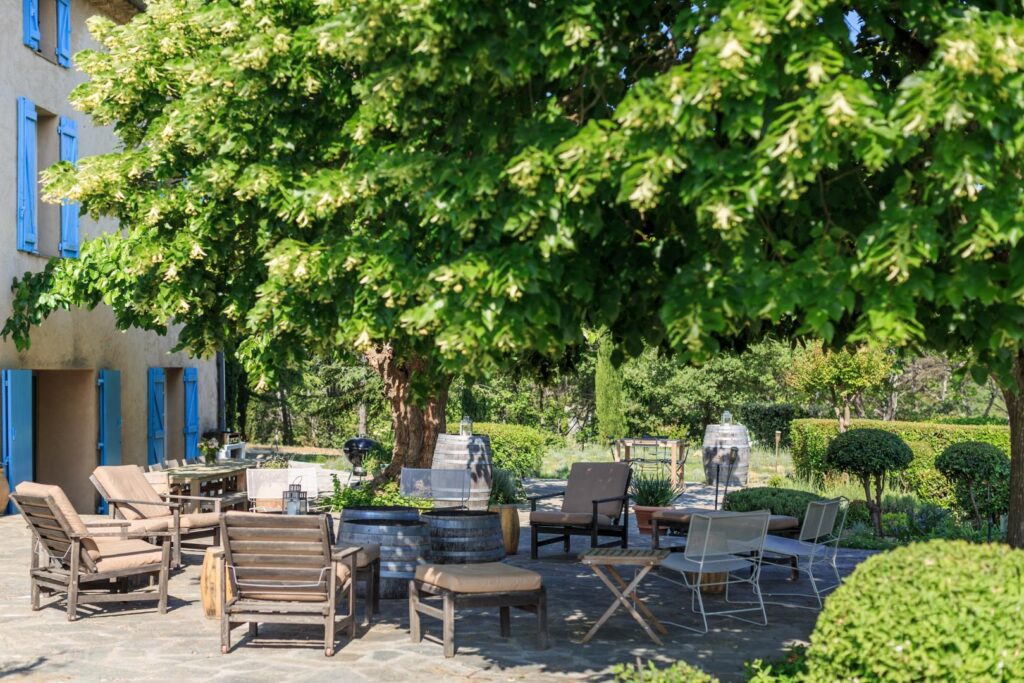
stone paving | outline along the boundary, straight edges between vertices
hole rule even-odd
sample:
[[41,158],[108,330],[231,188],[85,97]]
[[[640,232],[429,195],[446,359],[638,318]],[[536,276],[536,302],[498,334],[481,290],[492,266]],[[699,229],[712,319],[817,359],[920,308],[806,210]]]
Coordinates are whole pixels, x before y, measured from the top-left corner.
[[[511,639],[499,637],[497,610],[468,612],[459,616],[456,627],[457,656],[447,661],[442,655],[439,621],[424,617],[425,639],[418,645],[409,641],[407,602],[387,599],[373,626],[350,643],[341,637],[336,655],[325,659],[318,626],[264,625],[256,641],[249,641],[242,627],[233,632],[234,650],[226,655],[220,655],[218,622],[203,617],[199,599],[200,553],[186,553],[184,570],[172,575],[170,611],[162,617],[146,603],[134,608],[107,607],[70,624],[59,604],[34,613],[29,608],[29,533],[19,517],[0,517],[0,678],[19,680],[187,680],[246,681],[291,678],[313,681],[527,680],[609,680],[614,664],[642,659],[665,663],[680,659],[696,664],[728,681],[741,680],[744,660],[777,657],[787,644],[806,640],[816,617],[815,611],[768,606],[769,627],[762,627],[724,618],[713,619],[709,635],[697,635],[669,623],[695,625],[688,592],[655,576],[644,581],[646,601],[670,631],[662,648],[651,642],[629,615],[620,609],[586,646],[578,642],[613,599],[610,593],[589,570],[575,560],[588,541],[575,537],[571,554],[564,554],[560,545],[544,546],[539,561],[530,561],[526,510],[520,552],[506,561],[541,572],[548,590],[551,648],[540,652],[535,647],[533,614],[513,611]],[[765,568],[761,582],[765,593],[794,591],[786,569]],[[711,505],[711,493],[694,484],[681,503]],[[840,566],[844,575],[869,554],[861,551],[841,551]],[[534,482],[532,493],[557,487],[558,482]],[[645,546],[649,540],[634,534],[630,545]]]

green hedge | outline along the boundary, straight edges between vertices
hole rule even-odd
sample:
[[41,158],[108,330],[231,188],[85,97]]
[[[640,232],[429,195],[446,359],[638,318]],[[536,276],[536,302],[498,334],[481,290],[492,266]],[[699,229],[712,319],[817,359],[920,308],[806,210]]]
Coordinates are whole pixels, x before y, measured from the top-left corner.
[[805,680],[812,681],[1017,681],[1024,680],[1024,581],[1024,551],[997,544],[982,545],[959,541],[934,541],[900,548],[870,557],[829,597],[811,635]]
[[488,423],[473,423],[473,433],[490,436],[494,467],[507,470],[519,477],[534,477],[539,475],[544,455],[548,448],[558,443],[559,437],[529,426],[512,424]]
[[723,503],[723,509],[738,512],[745,512],[768,509],[772,514],[790,516],[799,519],[802,525],[808,503],[824,500],[822,496],[809,492],[792,489],[769,487],[755,487],[729,492],[726,496]]
[[738,411],[740,423],[747,427],[756,441],[766,447],[774,447],[775,431],[781,432],[781,445],[789,447],[791,440],[791,425],[794,419],[806,414],[799,406],[791,403],[778,403],[748,402],[739,406]]
[[684,661],[680,660],[664,668],[658,668],[654,663],[649,661],[646,666],[639,664],[620,664],[613,669],[616,683],[719,683],[719,679]]
[[[901,476],[905,486],[925,501],[951,508],[956,504],[951,484],[935,468],[934,462],[938,454],[951,444],[969,441],[987,442],[1009,454],[1009,427],[999,425],[970,425],[868,420],[853,420],[852,428],[876,428],[894,433],[907,442],[914,454],[911,464]],[[825,456],[829,442],[839,434],[837,421],[821,419],[794,419],[791,430],[792,454],[796,477],[820,485],[831,474],[825,466]]]

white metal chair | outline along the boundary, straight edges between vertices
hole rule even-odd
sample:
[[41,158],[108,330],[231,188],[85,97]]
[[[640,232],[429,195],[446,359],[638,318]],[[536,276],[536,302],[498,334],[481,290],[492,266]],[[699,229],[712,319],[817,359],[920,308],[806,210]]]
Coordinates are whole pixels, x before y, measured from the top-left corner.
[[[691,609],[701,615],[702,629],[681,624],[674,624],[705,635],[708,631],[707,617],[712,616],[726,616],[759,625],[768,625],[759,583],[762,555],[770,513],[765,511],[737,513],[694,514],[691,519],[685,552],[672,554],[662,562],[661,567],[680,572],[683,578],[683,585],[691,590]],[[704,603],[703,590],[711,586],[724,586],[725,602],[730,605],[750,605],[708,612]],[[745,603],[730,601],[730,585],[745,584],[750,586],[757,601]],[[750,612],[760,613],[760,621],[736,616]],[[659,573],[661,577],[673,583],[678,583]]]
[[471,484],[471,473],[469,469],[427,469],[403,468],[401,472],[400,489],[403,496],[424,499],[434,501],[445,501],[458,502],[458,507],[465,507],[469,497]]
[[[808,609],[822,609],[822,594],[837,587],[842,582],[836,563],[839,542],[845,525],[847,509],[845,498],[840,497],[827,501],[809,503],[799,535],[796,539],[770,535],[766,537],[764,549],[768,561],[775,559],[788,559],[794,572],[808,574],[813,593],[772,593],[768,597],[802,597],[815,598],[817,607],[784,603],[769,603]],[[823,565],[831,569],[835,578],[835,584],[819,588],[820,579],[815,577],[815,568]]]

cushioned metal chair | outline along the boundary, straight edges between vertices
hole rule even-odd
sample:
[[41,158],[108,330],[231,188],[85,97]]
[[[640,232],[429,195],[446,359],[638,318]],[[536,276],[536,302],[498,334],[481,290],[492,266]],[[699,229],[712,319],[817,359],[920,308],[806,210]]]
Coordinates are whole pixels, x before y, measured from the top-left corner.
[[[85,524],[81,519],[60,487],[23,481],[10,498],[32,530],[33,538],[30,577],[32,610],[39,610],[41,593],[66,595],[68,621],[76,620],[79,605],[141,601],[157,601],[160,614],[166,613],[170,556],[169,533],[130,533],[126,521]],[[157,579],[156,587],[138,590],[138,577]],[[157,546],[142,540],[143,536],[162,538],[161,545]]]
[[[572,465],[565,490],[560,492],[530,497],[531,559],[537,559],[539,546],[561,542],[565,552],[569,552],[571,535],[590,536],[592,548],[618,545],[628,549],[628,493],[631,477],[631,468],[625,463],[576,463]],[[537,501],[563,496],[562,505],[560,511],[537,511]],[[603,544],[598,543],[600,536],[611,536],[619,540]],[[554,538],[539,540],[542,534],[554,534]]]
[[[685,586],[691,590],[691,608],[701,616],[701,629],[679,624],[683,628],[701,633],[708,633],[708,616],[725,616],[760,625],[767,625],[767,619],[759,583],[762,555],[769,519],[769,511],[734,513],[717,511],[713,514],[692,513],[685,552],[672,554],[662,562],[661,568],[681,572]],[[746,604],[715,611],[707,611],[705,604],[704,588],[724,587],[724,598],[728,605]],[[755,598],[754,603],[734,603],[730,597],[730,588],[737,584],[749,585]],[[760,622],[744,618],[737,615],[751,612],[760,613]]]
[[[841,584],[841,579],[836,563],[839,542],[845,525],[847,507],[843,497],[826,501],[809,503],[797,538],[788,538],[775,535],[767,536],[764,547],[766,561],[781,560],[788,561],[796,576],[800,573],[807,574],[813,593],[772,593],[768,597],[801,597],[814,598],[816,607],[795,604],[779,603],[791,607],[821,609],[823,595]],[[835,580],[831,585],[821,586],[822,580],[815,575],[815,570],[831,569]]]
[[[128,520],[130,532],[172,532],[174,566],[181,566],[181,548],[198,538],[210,537],[212,545],[218,545],[219,519],[221,504],[220,498],[176,495],[158,492],[139,466],[131,465],[117,466],[100,466],[95,469],[89,479],[108,504],[108,512],[112,517]],[[181,513],[182,501],[193,501],[213,509],[206,512]],[[208,546],[200,544],[201,549]]]

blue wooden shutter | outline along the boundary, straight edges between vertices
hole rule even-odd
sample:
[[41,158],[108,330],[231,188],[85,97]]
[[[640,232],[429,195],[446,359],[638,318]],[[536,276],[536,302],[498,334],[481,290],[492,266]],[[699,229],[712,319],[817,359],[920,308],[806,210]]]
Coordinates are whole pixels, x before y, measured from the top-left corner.
[[147,401],[148,409],[147,432],[147,463],[152,464],[164,462],[166,454],[165,449],[165,373],[163,368],[149,368],[148,373],[148,397]]
[[70,0],[57,0],[56,10],[57,28],[57,34],[56,55],[58,63],[67,69],[71,64],[71,17]]
[[[61,218],[61,229],[60,252],[63,257],[70,258],[77,258],[79,254],[79,204],[70,202],[66,199],[62,201],[60,210]],[[60,161],[66,161],[77,165],[78,157],[77,123],[73,120],[65,117],[60,117],[58,132],[60,141]]]
[[[98,440],[99,462],[100,466],[121,465],[122,440],[121,425],[120,371],[103,369],[99,371],[98,385],[99,429]],[[101,499],[98,510],[99,514],[107,514],[107,502]]]
[[187,366],[184,370],[184,414],[185,456],[187,460],[199,458],[199,439],[200,433],[199,414],[198,379],[197,368]]
[[37,222],[37,185],[38,181],[36,166],[36,129],[37,117],[35,105],[27,98],[18,97],[17,203],[17,249],[38,253]]
[[[2,385],[2,410],[3,414],[2,459],[5,475],[12,492],[21,481],[32,481],[34,476],[33,463],[33,447],[32,370],[3,370],[0,374]],[[7,514],[14,513],[13,504],[8,504]]]
[[22,0],[23,10],[23,43],[34,50],[38,50],[40,45],[39,3],[39,0]]

